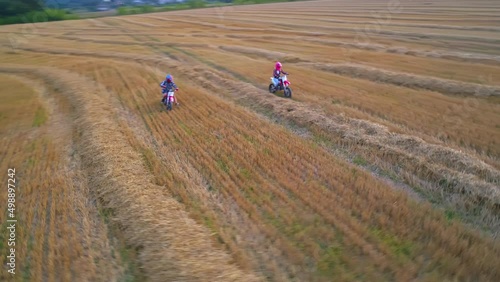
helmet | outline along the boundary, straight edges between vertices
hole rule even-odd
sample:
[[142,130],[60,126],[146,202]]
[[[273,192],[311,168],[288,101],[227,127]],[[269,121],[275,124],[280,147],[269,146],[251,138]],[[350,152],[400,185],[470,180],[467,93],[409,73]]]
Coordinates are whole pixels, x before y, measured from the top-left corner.
[[166,76],[167,83],[168,82],[172,82],[173,80],[173,76],[169,74]]
[[277,70],[281,70],[282,64],[280,62],[276,62],[275,67]]

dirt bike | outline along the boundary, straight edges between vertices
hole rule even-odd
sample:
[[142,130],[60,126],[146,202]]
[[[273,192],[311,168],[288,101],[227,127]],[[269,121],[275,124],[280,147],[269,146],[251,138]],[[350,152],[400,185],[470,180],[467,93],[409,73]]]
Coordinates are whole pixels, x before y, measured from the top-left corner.
[[287,79],[287,75],[283,75],[279,80],[279,84],[276,86],[275,86],[273,81],[273,77],[271,77],[271,82],[272,82],[269,86],[269,92],[271,93],[275,93],[276,91],[283,90],[284,92],[284,97],[289,98],[291,98],[292,94],[292,89],[288,86],[291,84]]
[[164,97],[162,101],[165,106],[166,106],[166,110],[168,111],[172,110],[172,105],[174,98],[174,92],[178,90],[170,90]]

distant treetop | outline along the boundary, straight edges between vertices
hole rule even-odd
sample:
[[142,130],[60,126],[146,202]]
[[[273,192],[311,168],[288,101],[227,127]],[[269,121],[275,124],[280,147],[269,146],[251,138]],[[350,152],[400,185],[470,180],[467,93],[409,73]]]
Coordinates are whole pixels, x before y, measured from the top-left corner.
[[18,0],[14,1],[10,0],[0,0],[0,7],[3,7],[0,10],[0,17],[7,17],[19,15],[27,13],[33,11],[38,11],[43,10],[44,2],[41,0]]

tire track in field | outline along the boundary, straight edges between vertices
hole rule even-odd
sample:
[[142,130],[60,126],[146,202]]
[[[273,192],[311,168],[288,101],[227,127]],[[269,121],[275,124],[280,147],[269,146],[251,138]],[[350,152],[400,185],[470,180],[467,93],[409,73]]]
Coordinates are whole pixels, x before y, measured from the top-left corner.
[[[207,231],[188,217],[176,201],[163,197],[158,197],[157,193],[161,188],[151,184],[149,174],[145,170],[139,157],[125,141],[116,124],[111,105],[102,89],[92,87],[90,83],[81,77],[64,71],[50,68],[35,68],[15,66],[3,66],[1,71],[27,72],[42,78],[48,83],[59,89],[63,95],[67,96],[78,111],[75,122],[82,132],[79,148],[82,159],[97,193],[102,199],[105,205],[116,212],[115,220],[125,228],[124,232],[129,243],[140,249],[139,258],[145,268],[145,272],[152,281],[163,281],[168,278],[195,281],[208,279],[212,281],[257,281],[256,276],[245,274],[229,263],[228,255],[212,247]],[[149,207],[154,207],[154,212]]]

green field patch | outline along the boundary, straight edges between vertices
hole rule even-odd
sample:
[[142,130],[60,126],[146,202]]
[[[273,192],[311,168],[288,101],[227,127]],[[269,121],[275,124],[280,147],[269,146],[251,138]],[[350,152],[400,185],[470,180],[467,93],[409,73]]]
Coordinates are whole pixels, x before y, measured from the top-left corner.
[[366,166],[368,163],[364,158],[358,155],[353,158],[353,163],[360,166]]
[[192,130],[185,124],[183,122],[179,122],[178,125],[182,128],[184,132],[190,136],[193,134]]
[[124,267],[124,272],[121,281],[131,282],[140,281],[144,281],[144,274],[141,272],[139,263],[138,262],[138,250],[130,246],[126,245],[122,245],[122,246],[119,250],[120,256],[122,263],[122,267]]
[[317,273],[322,276],[326,276],[331,277],[335,276],[337,273],[339,268],[344,268],[344,266],[341,258],[342,254],[342,250],[340,246],[336,244],[332,244],[325,248],[322,255],[318,262],[317,267]]
[[255,144],[256,142],[254,137],[250,135],[243,133],[243,135],[244,139],[250,143],[251,144]]
[[446,218],[448,222],[450,222],[457,218],[458,216],[455,211],[451,210],[445,210],[444,215],[445,213],[445,218]]
[[247,180],[251,178],[252,175],[250,171],[245,168],[241,168],[239,171],[241,176],[245,179]]
[[227,163],[223,160],[222,159],[218,159],[217,161],[217,165],[220,169],[226,173],[229,173],[229,168]]
[[372,228],[369,232],[375,237],[383,244],[389,248],[395,256],[401,259],[409,259],[413,251],[413,246],[412,242],[403,240],[385,231],[380,229]]
[[36,111],[35,114],[32,125],[34,127],[39,127],[43,125],[47,120],[48,119],[48,115],[45,110],[42,106],[39,106]]
[[148,169],[150,173],[154,173],[154,169],[152,161],[154,158],[155,157],[153,152],[150,149],[146,148],[141,148],[141,152],[140,152],[147,169]]

